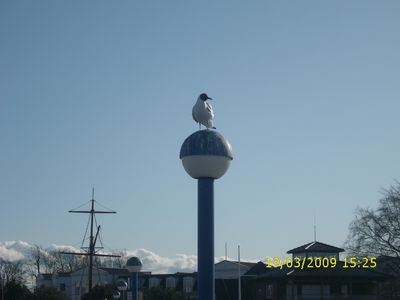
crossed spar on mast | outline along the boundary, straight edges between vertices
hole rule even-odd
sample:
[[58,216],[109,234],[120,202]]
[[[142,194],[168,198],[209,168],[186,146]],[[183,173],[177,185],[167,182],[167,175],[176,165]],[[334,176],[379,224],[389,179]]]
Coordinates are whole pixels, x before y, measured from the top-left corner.
[[96,249],[101,249],[104,247],[96,247],[96,243],[99,236],[100,228],[100,224],[97,228],[96,234],[94,237],[94,220],[96,214],[116,214],[116,212],[111,210],[103,211],[95,210],[94,205],[95,202],[94,197],[94,188],[92,188],[91,210],[70,210],[69,213],[85,213],[90,214],[89,218],[90,224],[90,239],[88,247],[81,247],[82,250],[86,251],[85,253],[67,252],[60,252],[64,254],[76,255],[89,256],[89,262],[88,285],[88,289],[89,293],[92,289],[93,283],[93,257],[97,256],[100,257],[121,257],[118,255],[113,255],[96,253]]

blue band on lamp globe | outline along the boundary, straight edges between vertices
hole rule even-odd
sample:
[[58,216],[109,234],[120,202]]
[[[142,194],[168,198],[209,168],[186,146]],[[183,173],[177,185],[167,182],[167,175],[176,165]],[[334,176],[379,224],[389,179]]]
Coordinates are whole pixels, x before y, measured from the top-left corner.
[[139,272],[141,270],[142,264],[138,257],[131,257],[127,260],[126,267],[129,272]]
[[229,168],[230,163],[233,158],[232,152],[232,148],[228,140],[215,130],[201,130],[194,133],[187,138],[182,145],[180,152],[180,158],[182,161],[183,166],[186,172],[192,177],[196,179],[203,178],[210,178],[217,179],[223,176]]

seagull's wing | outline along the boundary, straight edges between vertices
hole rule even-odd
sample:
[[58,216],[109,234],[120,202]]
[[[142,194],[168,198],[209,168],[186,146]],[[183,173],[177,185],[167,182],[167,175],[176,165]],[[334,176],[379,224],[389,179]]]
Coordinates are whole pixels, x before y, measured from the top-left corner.
[[194,107],[192,110],[192,116],[193,120],[197,123],[198,123],[200,122],[196,119],[194,111]]

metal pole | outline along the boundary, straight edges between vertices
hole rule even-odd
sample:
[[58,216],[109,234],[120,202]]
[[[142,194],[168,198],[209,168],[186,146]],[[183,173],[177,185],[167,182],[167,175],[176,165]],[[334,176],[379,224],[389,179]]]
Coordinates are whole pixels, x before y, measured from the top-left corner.
[[138,272],[134,272],[132,273],[131,282],[131,286],[132,300],[137,300],[138,298]]
[[198,286],[199,300],[215,300],[215,285],[214,262],[214,179],[210,178],[199,178],[198,181]]
[[241,300],[241,272],[240,255],[240,245],[238,245],[238,299]]
[[135,275],[136,275],[135,278],[136,279],[135,282],[135,300],[138,300],[138,291],[139,285],[138,272],[136,272]]
[[[88,289],[90,293],[92,289],[93,264],[94,244],[93,228],[94,208],[94,199],[92,195],[92,197],[90,219],[91,226],[90,231],[90,236],[89,255],[89,268]],[[94,193],[94,192],[95,191],[91,192]]]
[[4,291],[3,276],[3,271],[1,267],[0,272],[1,284],[1,288],[2,300],[4,300]]

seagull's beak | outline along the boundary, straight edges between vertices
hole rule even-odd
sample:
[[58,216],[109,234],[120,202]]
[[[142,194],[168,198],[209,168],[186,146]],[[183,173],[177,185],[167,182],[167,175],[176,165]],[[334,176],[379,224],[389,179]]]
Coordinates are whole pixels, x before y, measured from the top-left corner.
[[212,98],[208,97],[207,96],[207,100],[212,100]]

